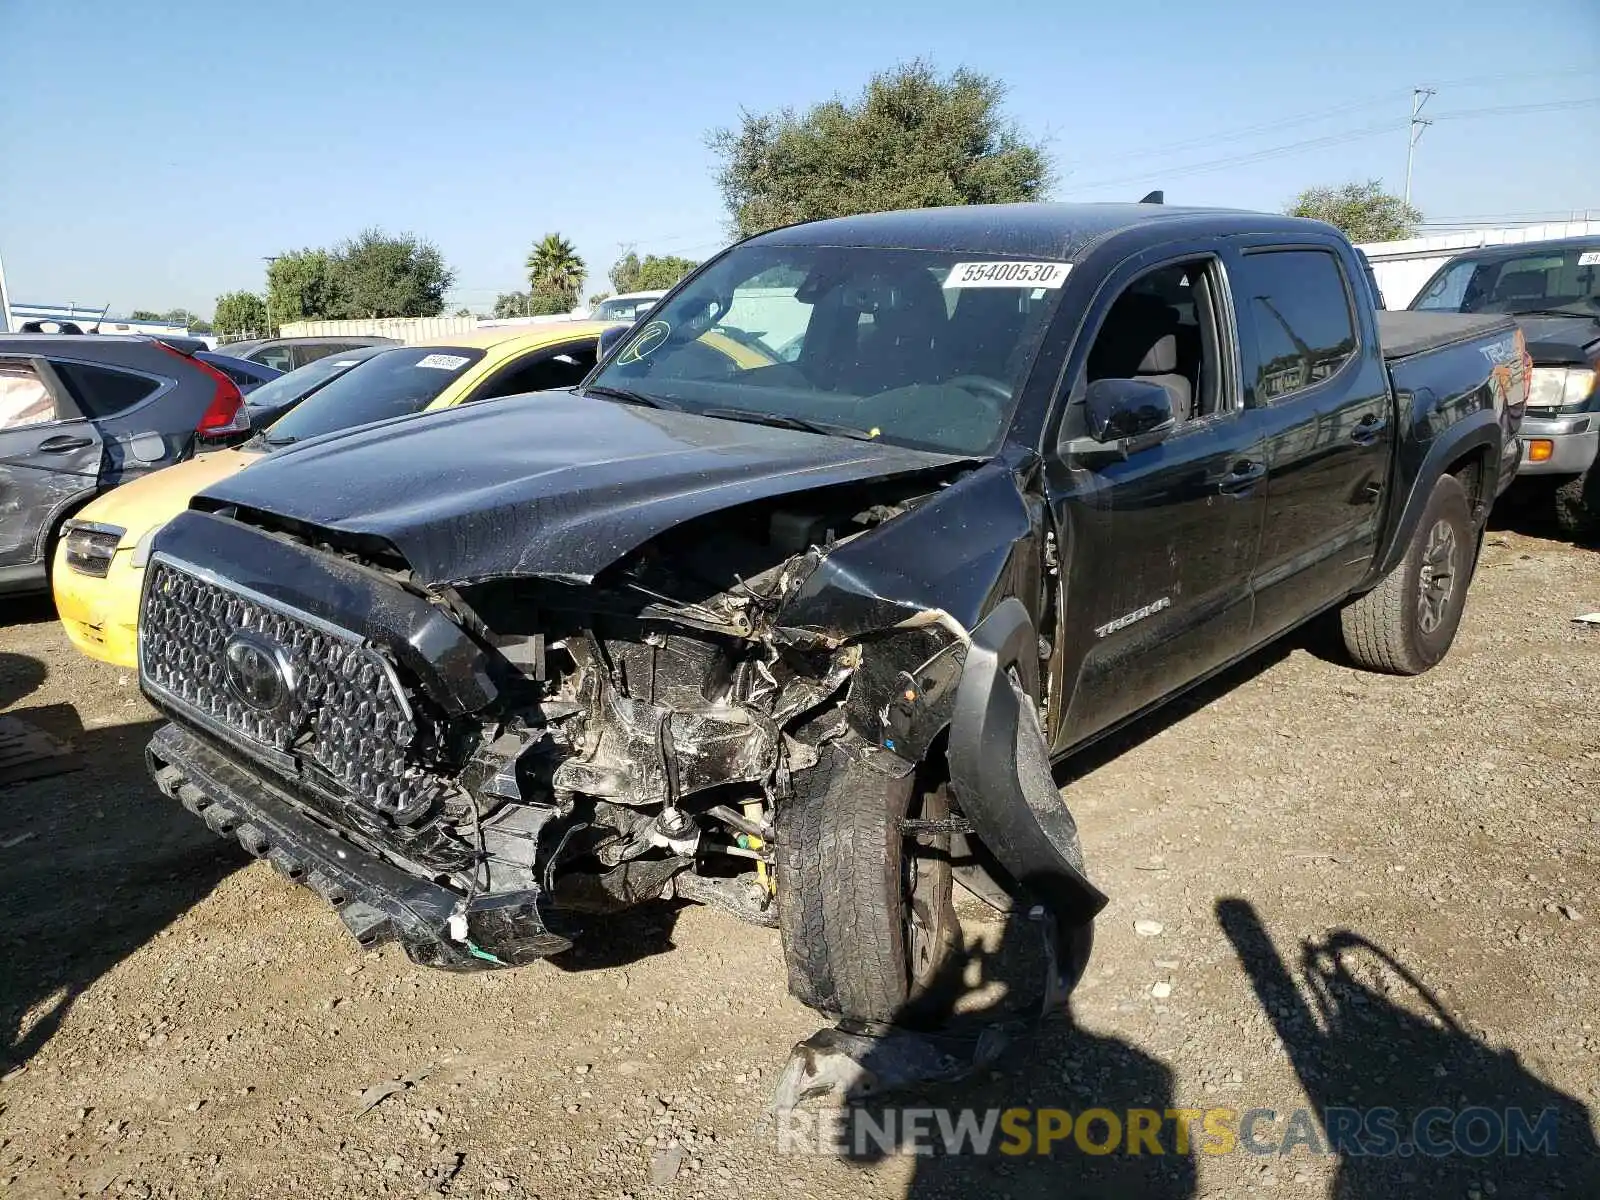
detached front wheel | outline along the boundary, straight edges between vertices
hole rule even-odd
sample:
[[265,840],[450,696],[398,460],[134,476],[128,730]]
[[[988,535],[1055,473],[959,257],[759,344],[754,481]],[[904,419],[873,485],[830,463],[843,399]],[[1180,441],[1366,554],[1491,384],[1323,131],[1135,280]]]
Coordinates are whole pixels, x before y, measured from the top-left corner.
[[860,1025],[917,1025],[924,1017],[923,1007],[940,985],[960,936],[953,905],[948,833],[938,826],[950,816],[948,784],[924,792],[914,775],[894,780],[853,759],[835,745],[826,745],[815,768],[797,775],[793,794],[777,813],[777,905],[791,992],[809,1006]]
[[1377,587],[1346,606],[1340,614],[1345,647],[1357,664],[1372,670],[1405,675],[1421,674],[1442,660],[1452,644],[1464,609],[1467,590],[1476,565],[1476,535],[1467,494],[1457,477],[1446,475],[1438,481],[1402,560]]

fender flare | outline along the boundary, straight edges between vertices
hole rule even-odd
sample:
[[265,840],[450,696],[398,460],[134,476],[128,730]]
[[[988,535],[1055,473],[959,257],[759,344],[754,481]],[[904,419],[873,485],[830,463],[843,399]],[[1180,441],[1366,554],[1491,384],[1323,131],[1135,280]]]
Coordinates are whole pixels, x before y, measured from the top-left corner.
[[[947,753],[952,788],[980,841],[1011,877],[1021,900],[1043,906],[1063,930],[1089,924],[1109,901],[1084,875],[1075,822],[1051,777],[1049,752],[1036,714],[1024,691],[1038,686],[1037,635],[1024,605],[1015,597],[1006,599],[971,632],[971,642],[957,689]],[[1016,667],[1024,688],[1016,688],[1007,672]]]
[[[1445,474],[1447,466],[1475,450],[1487,450],[1490,469],[1498,469],[1503,436],[1496,412],[1485,410],[1452,426],[1430,444],[1414,478],[1414,482],[1394,524],[1385,551],[1377,561],[1365,585],[1374,586],[1396,568],[1404,556],[1438,480]],[[1493,487],[1486,489],[1485,494],[1493,496]]]

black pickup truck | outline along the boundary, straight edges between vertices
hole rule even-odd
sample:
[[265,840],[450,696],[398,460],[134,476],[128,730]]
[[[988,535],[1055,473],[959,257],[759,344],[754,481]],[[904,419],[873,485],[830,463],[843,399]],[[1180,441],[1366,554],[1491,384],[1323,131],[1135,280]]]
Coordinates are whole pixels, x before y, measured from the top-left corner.
[[676,896],[780,927],[792,993],[818,1009],[862,1024],[903,1022],[952,943],[954,882],[1000,907],[1021,906],[1049,936],[1058,999],[1082,974],[1103,896],[1086,876],[1075,823],[1050,773],[1057,761],[1320,613],[1338,609],[1351,657],[1378,671],[1421,673],[1444,657],[1460,619],[1487,511],[1517,461],[1515,421],[1528,392],[1528,355],[1507,318],[1375,313],[1356,253],[1331,226],[1283,217],[1145,206],[1034,205],[895,212],[797,225],[743,241],[698,269],[621,339],[578,391],[488,402],[295,446],[204,492],[155,539],[140,621],[140,682],[171,719],[148,746],[159,789],[329,901],[361,944],[397,939],[416,962],[452,968],[521,964],[568,949],[590,915]]

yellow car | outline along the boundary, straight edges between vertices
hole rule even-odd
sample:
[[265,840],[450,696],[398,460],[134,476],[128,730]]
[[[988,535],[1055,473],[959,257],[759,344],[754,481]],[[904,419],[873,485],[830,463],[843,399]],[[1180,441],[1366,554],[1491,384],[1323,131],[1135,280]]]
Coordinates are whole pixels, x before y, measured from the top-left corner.
[[168,520],[187,507],[192,496],[270,452],[297,441],[403,415],[492,398],[577,384],[595,363],[599,336],[611,323],[568,321],[488,329],[431,343],[386,348],[324,383],[241,448],[207,453],[142,478],[100,496],[64,525],[52,566],[52,584],[57,610],[72,643],[86,655],[128,668],[136,668],[137,620],[144,569],[155,532]]

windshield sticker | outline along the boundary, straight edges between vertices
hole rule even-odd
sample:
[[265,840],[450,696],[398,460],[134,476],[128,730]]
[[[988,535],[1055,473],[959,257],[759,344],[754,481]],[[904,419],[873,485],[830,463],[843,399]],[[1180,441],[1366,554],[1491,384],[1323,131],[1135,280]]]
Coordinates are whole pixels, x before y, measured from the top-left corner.
[[1045,289],[1060,288],[1070,272],[1070,264],[1061,262],[1028,262],[1004,261],[1000,262],[966,262],[953,265],[943,284],[944,289],[994,287]]
[[414,365],[420,368],[427,368],[454,371],[458,370],[470,361],[468,357],[456,355],[437,353],[427,354]]
[[670,331],[670,327],[665,321],[655,320],[647,323],[619,355],[616,361],[620,366],[641,361],[660,347],[666,339]]
[[1600,265],[1600,251],[1586,251],[1580,253],[1578,257],[1578,266],[1591,266]]

